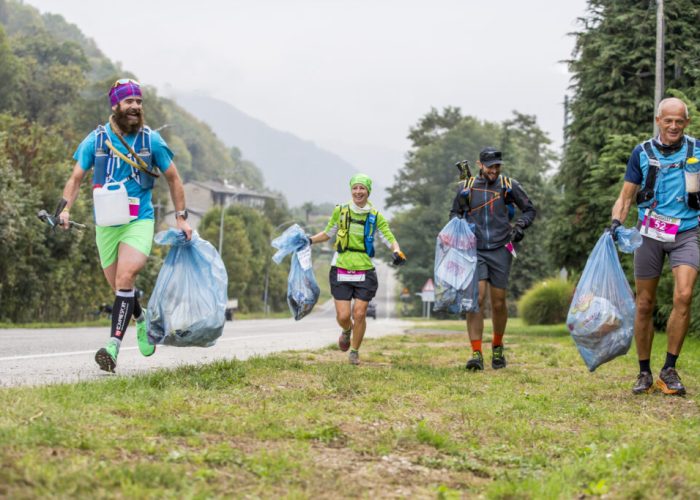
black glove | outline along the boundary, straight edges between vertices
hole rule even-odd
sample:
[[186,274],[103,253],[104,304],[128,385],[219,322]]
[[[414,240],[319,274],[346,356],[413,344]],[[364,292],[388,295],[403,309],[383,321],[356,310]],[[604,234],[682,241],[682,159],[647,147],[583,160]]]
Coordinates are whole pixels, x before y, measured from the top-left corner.
[[613,239],[613,241],[617,241],[616,229],[622,225],[621,221],[617,219],[613,219],[611,225],[607,229],[610,233]]
[[406,261],[406,257],[404,253],[400,251],[398,252],[394,252],[392,255],[393,259],[393,263],[396,267],[397,266],[403,265]]
[[524,229],[521,223],[517,221],[515,225],[512,229],[510,234],[510,238],[511,242],[516,243],[520,241],[524,238],[525,232],[524,234]]

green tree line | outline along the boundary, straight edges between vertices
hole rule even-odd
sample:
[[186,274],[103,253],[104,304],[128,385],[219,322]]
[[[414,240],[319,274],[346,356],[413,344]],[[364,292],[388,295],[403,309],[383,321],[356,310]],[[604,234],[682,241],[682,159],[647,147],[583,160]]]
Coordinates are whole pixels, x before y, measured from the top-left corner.
[[[131,75],[104,57],[94,43],[60,16],[48,14],[40,15],[36,9],[17,1],[0,0],[0,210],[0,322],[68,321],[89,319],[101,303],[110,302],[113,297],[103,277],[94,241],[94,229],[90,223],[84,232],[52,231],[35,216],[39,208],[53,211],[74,163],[71,157],[79,142],[99,124],[105,122],[110,112],[107,91],[116,78]],[[278,206],[269,202],[263,212],[236,206],[227,209],[225,217],[224,257],[230,277],[229,296],[238,297],[241,311],[262,311],[264,276],[269,282],[269,305],[273,311],[285,308],[286,274],[284,266],[265,266],[272,252],[269,243],[275,226],[288,218],[283,200]],[[210,129],[169,100],[158,97],[154,89],[145,85],[144,92],[146,122],[155,128],[163,127],[162,133],[176,155],[176,162],[184,181],[193,180],[223,179],[261,190],[265,189],[262,173],[235,148],[229,149],[219,141]],[[155,247],[153,256],[136,285],[147,292],[152,289],[166,249]],[[90,184],[87,180],[71,213],[74,219],[83,222],[92,221]],[[202,236],[217,245],[220,211],[216,210],[206,216],[200,229]],[[160,182],[154,192],[154,201],[165,205],[169,196],[167,183]]]
[[[488,145],[500,147],[506,160],[502,171],[522,183],[538,210],[537,221],[527,232],[512,271],[510,295],[516,298],[535,281],[551,276],[564,266],[575,280],[580,274],[595,243],[610,222],[611,208],[621,188],[628,158],[635,144],[651,136],[654,112],[656,21],[656,2],[628,0],[589,0],[586,12],[579,20],[579,30],[571,34],[575,39],[575,49],[568,63],[572,75],[570,119],[562,159],[558,162],[549,148],[550,141],[537,125],[535,118],[515,112],[511,120],[494,123],[463,115],[459,109],[430,110],[410,131],[411,149],[406,163],[390,189],[389,205],[399,208],[393,226],[404,249],[410,253],[407,265],[400,270],[403,281],[414,292],[432,275],[435,235],[446,222],[450,203],[455,193],[455,162],[464,159],[475,161],[481,148]],[[691,0],[665,3],[665,66],[666,96],[681,97],[688,105],[692,116],[698,121],[700,62],[700,27],[696,21],[700,18],[700,4]],[[660,284],[656,309],[656,327],[663,328],[672,307],[672,275],[665,272]],[[692,311],[691,332],[700,335],[700,307]],[[622,256],[622,261],[631,281],[632,256]],[[687,130],[688,134],[698,137],[700,129],[696,120]],[[634,209],[626,222],[627,227],[635,223],[637,214]],[[700,300],[700,292],[696,286],[694,301]]]

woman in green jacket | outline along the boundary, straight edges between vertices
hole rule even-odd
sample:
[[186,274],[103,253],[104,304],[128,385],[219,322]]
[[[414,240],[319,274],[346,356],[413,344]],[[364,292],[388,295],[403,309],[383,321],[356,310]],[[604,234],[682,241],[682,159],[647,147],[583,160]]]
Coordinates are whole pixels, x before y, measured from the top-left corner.
[[335,247],[336,252],[331,263],[330,280],[331,293],[334,298],[337,321],[342,330],[338,343],[340,350],[345,352],[349,350],[349,362],[354,365],[359,364],[359,350],[366,328],[366,316],[368,305],[376,293],[378,286],[377,277],[373,262],[375,237],[379,238],[393,252],[394,264],[399,265],[405,263],[405,258],[385,218],[376,210],[368,199],[372,188],[372,180],[366,174],[356,174],[350,179],[351,202],[336,207],[324,231],[310,237],[310,243],[322,243],[336,236]]

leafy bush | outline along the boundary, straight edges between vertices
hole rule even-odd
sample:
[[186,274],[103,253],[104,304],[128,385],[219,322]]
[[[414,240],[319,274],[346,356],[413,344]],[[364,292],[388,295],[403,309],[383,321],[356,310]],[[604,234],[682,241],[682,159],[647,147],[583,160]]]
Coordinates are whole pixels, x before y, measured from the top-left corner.
[[553,278],[538,283],[529,289],[521,298],[518,304],[519,315],[527,325],[532,325],[552,324],[563,323],[566,319],[567,313],[574,290],[574,284],[557,278]]

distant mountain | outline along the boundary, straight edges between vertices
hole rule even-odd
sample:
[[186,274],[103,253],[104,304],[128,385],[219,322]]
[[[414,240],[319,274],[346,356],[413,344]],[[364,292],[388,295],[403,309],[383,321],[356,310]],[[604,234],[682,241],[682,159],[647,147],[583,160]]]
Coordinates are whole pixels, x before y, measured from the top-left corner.
[[[277,130],[241,111],[228,103],[203,95],[172,92],[171,96],[177,103],[195,116],[209,125],[215,133],[227,146],[240,148],[245,158],[254,162],[263,173],[266,186],[283,193],[291,206],[298,206],[308,201],[318,204],[324,202],[339,203],[349,199],[348,179],[359,169],[337,155],[321,148],[311,142],[299,138],[290,133]],[[382,191],[383,187],[376,186]]]

